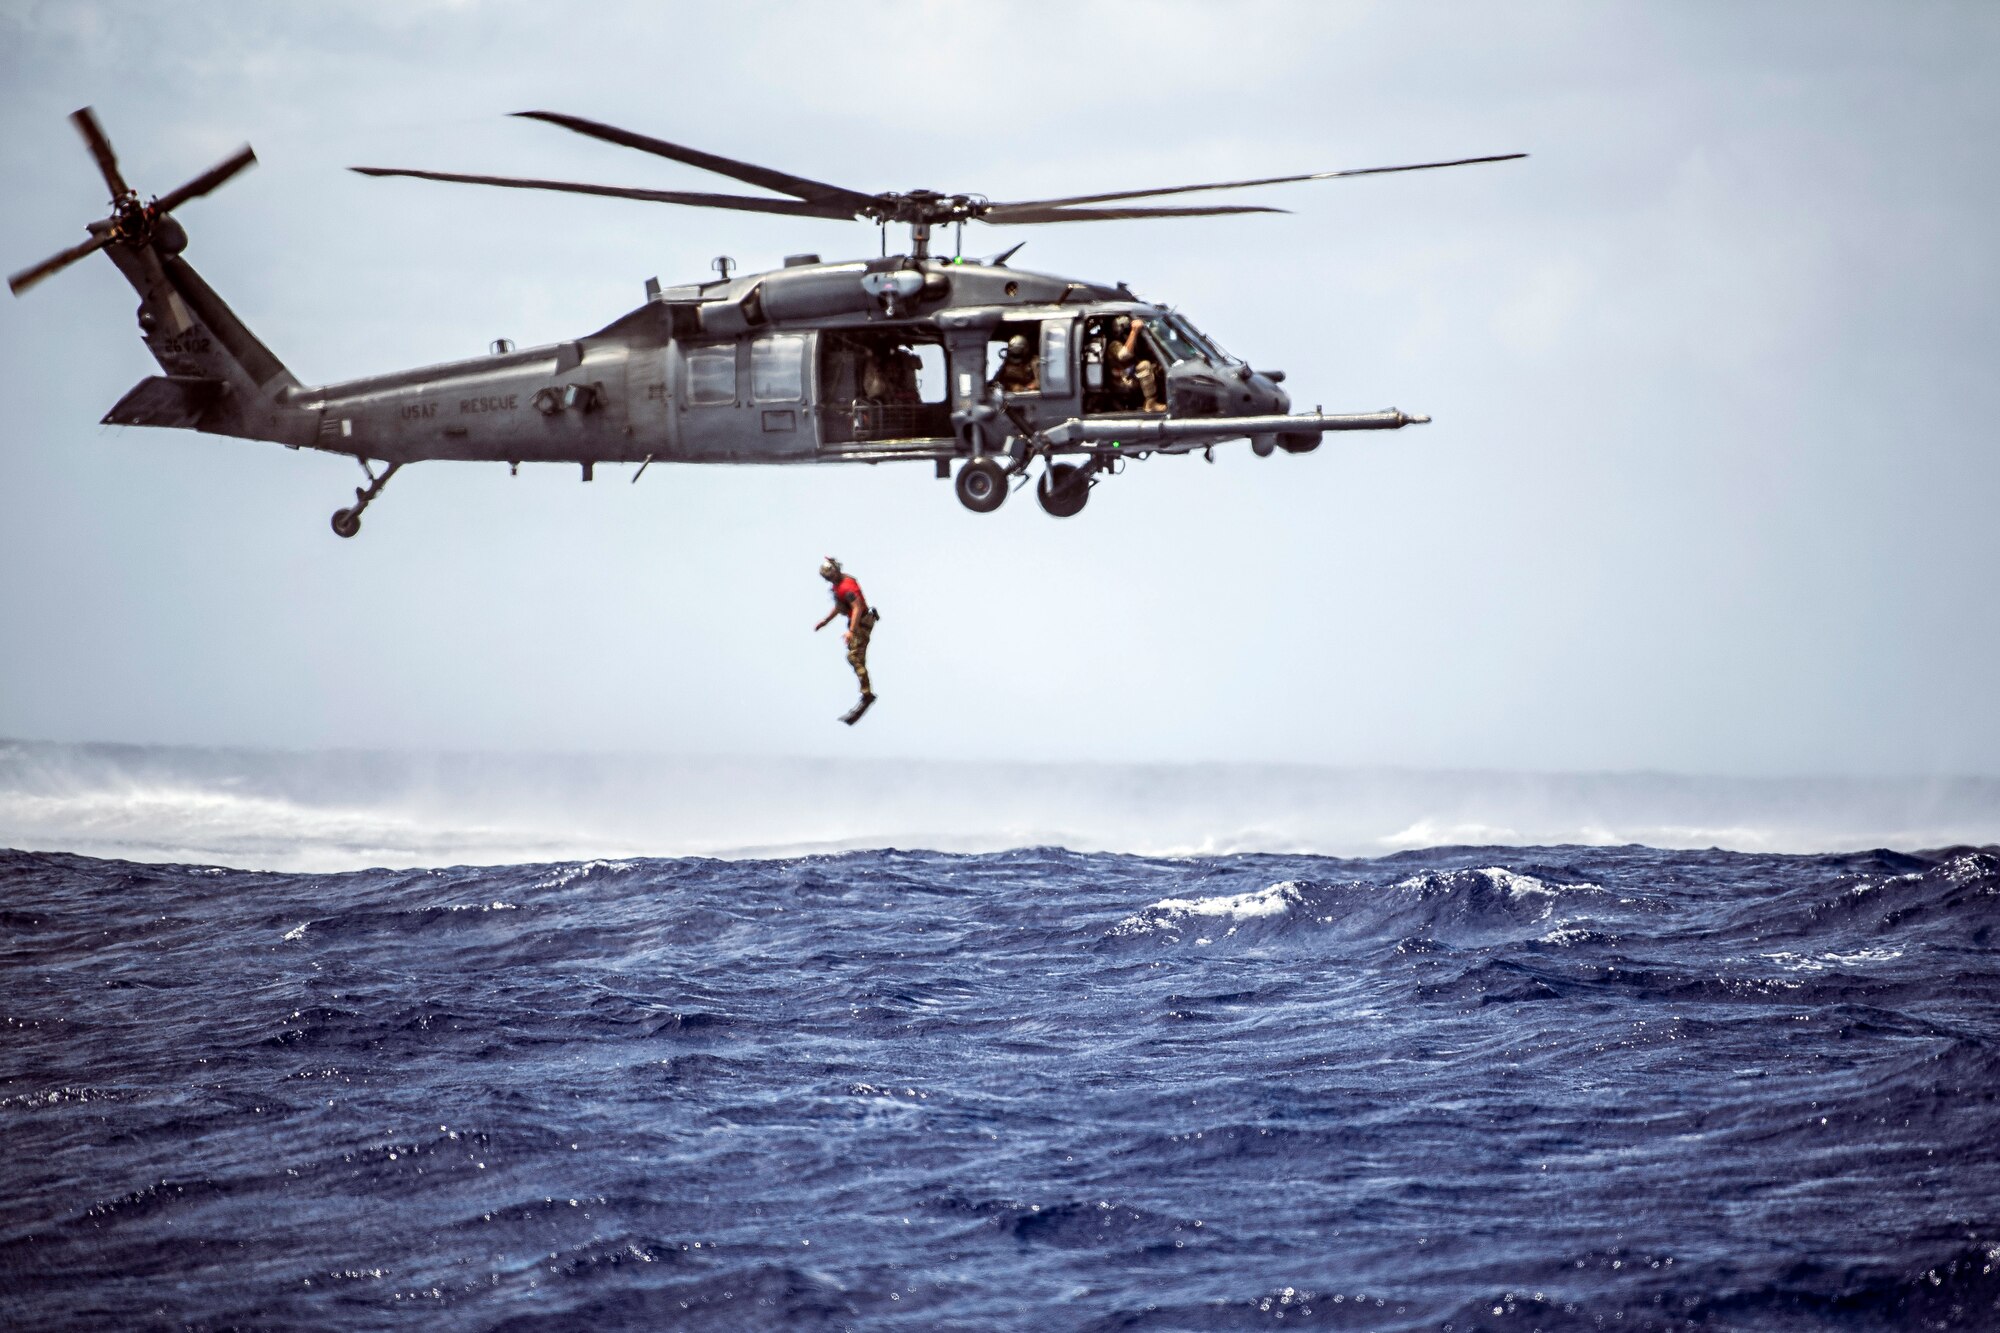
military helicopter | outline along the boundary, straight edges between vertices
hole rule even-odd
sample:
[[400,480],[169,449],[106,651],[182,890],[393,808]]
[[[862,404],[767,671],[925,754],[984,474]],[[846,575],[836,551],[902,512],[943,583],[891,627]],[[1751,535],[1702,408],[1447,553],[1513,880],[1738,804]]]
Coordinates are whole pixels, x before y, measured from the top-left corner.
[[[746,163],[570,115],[535,110],[516,114],[771,190],[783,198],[643,189],[393,168],[353,167],[362,174],[556,191],[791,216],[875,221],[883,236],[878,257],[825,264],[814,254],[791,255],[780,270],[734,276],[725,256],[710,281],[665,287],[649,278],[644,304],[587,337],[523,350],[501,339],[482,357],[318,386],[302,385],[182,257],[188,233],[172,214],[256,162],[249,145],[180,187],[145,204],[126,182],[96,116],[87,106],[72,115],[112,194],[110,217],[88,224],[89,239],[9,278],[14,293],[101,249],[140,294],[140,334],[165,374],[142,380],[101,419],[108,424],[189,429],[353,456],[368,480],[330,520],[336,535],[354,537],[364,512],[402,465],[424,460],[573,463],[589,482],[598,463],[636,464],[635,483],[652,462],[802,464],[928,460],[970,511],[995,511],[1038,459],[1037,500],[1051,516],[1075,516],[1097,484],[1131,459],[1212,450],[1217,443],[1247,437],[1258,456],[1312,451],[1327,431],[1395,429],[1429,419],[1397,411],[1292,414],[1281,370],[1259,370],[1227,353],[1180,312],[1139,299],[1130,289],[1010,268],[1019,245],[976,263],[962,257],[963,223],[1017,225],[1286,211],[1258,205],[1132,205],[1161,196],[1514,160],[1519,154],[1014,202],[926,190],[869,194]],[[934,227],[955,225],[962,251],[947,259],[930,252]],[[887,254],[890,224],[909,227],[909,253]]]

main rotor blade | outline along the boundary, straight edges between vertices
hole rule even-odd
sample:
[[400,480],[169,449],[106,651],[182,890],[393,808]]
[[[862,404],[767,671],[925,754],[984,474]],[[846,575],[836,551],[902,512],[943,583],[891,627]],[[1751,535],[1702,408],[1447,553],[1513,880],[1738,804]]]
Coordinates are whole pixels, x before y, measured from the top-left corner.
[[70,118],[86,141],[115,200],[126,196],[130,191],[119,170],[116,158],[107,137],[102,130],[91,107],[86,106],[72,113]]
[[1172,207],[1069,208],[1024,204],[994,205],[980,216],[980,220],[997,225],[1008,225],[1078,221],[1201,216],[1250,213],[1285,213],[1289,210],[1260,206]]
[[246,143],[238,152],[159,199],[154,204],[155,212],[164,214],[193,198],[207,194],[235,175],[253,165],[257,160],[250,146]]
[[108,242],[108,232],[62,252],[36,265],[10,275],[8,282],[11,291],[17,296],[45,278],[105,246]]
[[1019,204],[994,205],[994,211],[1009,208],[1036,206],[1063,207],[1192,192],[1240,188],[1356,176],[1423,170],[1526,158],[1525,152],[1415,164],[1322,172],[1279,177],[1096,194],[1056,199],[1025,201]]
[[651,190],[524,178],[514,178],[402,169],[351,167],[358,174],[379,177],[400,176],[439,181],[566,192],[705,207],[849,220],[856,215],[842,204],[715,194]]
[[848,207],[848,217],[857,216],[876,196],[716,155],[578,117],[546,111],[527,111],[512,114],[550,123],[590,137],[633,148],[815,203],[839,203]]

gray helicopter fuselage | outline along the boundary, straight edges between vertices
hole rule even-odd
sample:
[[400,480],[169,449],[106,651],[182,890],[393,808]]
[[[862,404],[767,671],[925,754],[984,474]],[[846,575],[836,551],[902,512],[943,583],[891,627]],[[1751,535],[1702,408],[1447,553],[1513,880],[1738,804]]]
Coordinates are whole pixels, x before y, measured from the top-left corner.
[[[1036,387],[1005,396],[1020,425],[1043,428],[1083,415],[1086,384],[1084,321],[1126,315],[1156,319],[1164,313],[1125,290],[994,265],[893,257],[843,263],[799,263],[773,272],[652,291],[646,303],[597,333],[577,340],[288,392],[285,406],[317,415],[312,446],[395,463],[422,461],[787,463],[956,457],[977,447],[958,426],[966,412],[989,399],[989,363],[999,332],[1026,328],[1037,353]],[[1165,373],[1176,402],[1220,417],[1283,414],[1290,403],[1269,377],[1213,354],[1174,360]],[[892,406],[869,401],[837,364],[836,345],[865,346],[870,338],[929,354],[930,401]]]

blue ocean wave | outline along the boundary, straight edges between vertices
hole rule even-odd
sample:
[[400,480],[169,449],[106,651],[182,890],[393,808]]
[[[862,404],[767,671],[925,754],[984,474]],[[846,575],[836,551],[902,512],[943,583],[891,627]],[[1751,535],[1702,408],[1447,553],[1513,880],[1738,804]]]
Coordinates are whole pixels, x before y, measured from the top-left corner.
[[881,1329],[1989,1329],[2000,1318],[2000,849],[1783,856],[1638,847],[1435,848],[1375,858],[1256,855],[1154,858],[1031,847],[974,856],[890,850],[763,860],[629,858],[347,873],[277,873],[0,852],[0,1324],[20,1328]]

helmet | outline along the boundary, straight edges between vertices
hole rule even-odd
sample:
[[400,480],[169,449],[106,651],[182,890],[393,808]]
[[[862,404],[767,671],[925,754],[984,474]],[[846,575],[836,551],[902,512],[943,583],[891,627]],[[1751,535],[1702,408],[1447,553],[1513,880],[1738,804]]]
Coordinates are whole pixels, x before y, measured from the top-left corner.
[[1005,356],[1008,360],[1021,361],[1029,359],[1031,355],[1031,351],[1028,340],[1025,335],[1017,334],[1008,339]]
[[823,560],[819,570],[821,577],[831,582],[840,579],[842,572],[842,566],[836,558],[829,556]]

